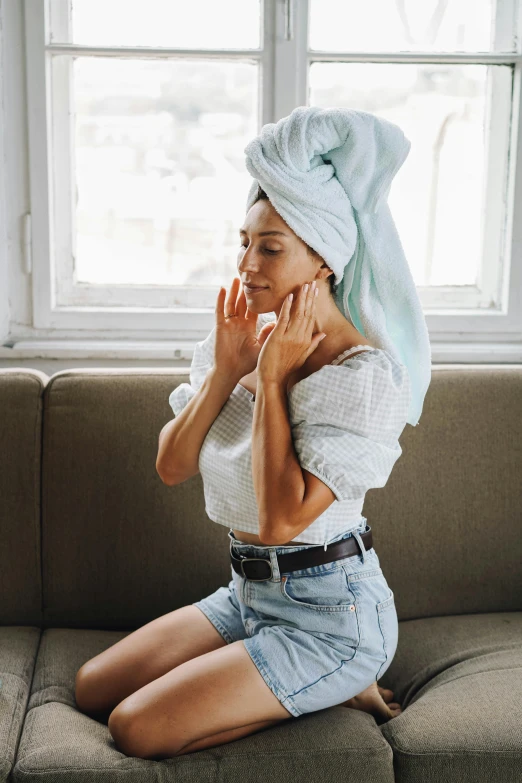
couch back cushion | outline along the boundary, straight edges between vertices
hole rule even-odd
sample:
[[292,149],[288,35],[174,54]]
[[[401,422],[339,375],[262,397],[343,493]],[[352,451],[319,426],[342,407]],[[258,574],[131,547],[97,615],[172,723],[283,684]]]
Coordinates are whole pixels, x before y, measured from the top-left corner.
[[385,488],[369,491],[363,512],[376,532],[374,539],[384,572],[396,597],[399,619],[406,619],[431,616],[522,610],[522,391],[522,365],[448,365],[433,365],[432,378],[417,427],[406,426],[401,438],[402,453]]
[[[155,469],[159,430],[173,417],[167,398],[174,387],[189,380],[186,370],[175,368],[136,369],[93,369],[60,371],[51,377],[45,392],[42,514],[43,538],[44,625],[128,629],[206,596],[231,579],[226,526],[214,524],[206,515],[200,474],[175,487],[164,486]],[[406,426],[401,438],[403,453],[385,487],[368,492],[363,511],[374,532],[374,544],[390,587],[394,591],[400,619],[437,615],[522,609],[522,502],[522,366],[435,365],[419,426]]]
[[38,370],[13,367],[0,369],[0,597],[0,625],[40,625],[42,603],[40,547],[40,488],[41,466],[42,404],[43,391],[49,379],[46,374]]
[[[100,369],[62,370],[51,377],[45,399],[42,517],[43,535],[44,627],[55,626],[129,629],[200,597],[201,589],[211,588],[223,575],[224,557],[216,556],[207,570],[198,560],[198,547],[206,540],[220,541],[219,532],[206,520],[200,475],[177,487],[164,486],[155,469],[159,431],[173,416],[167,397],[178,383],[189,381],[184,369]],[[200,571],[204,571],[203,588],[198,583]]]

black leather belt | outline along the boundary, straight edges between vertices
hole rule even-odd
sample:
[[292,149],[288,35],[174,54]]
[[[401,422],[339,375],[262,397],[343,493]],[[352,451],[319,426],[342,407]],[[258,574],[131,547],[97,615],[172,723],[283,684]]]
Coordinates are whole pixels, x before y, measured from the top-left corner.
[[[276,554],[280,572],[287,572],[306,568],[331,562],[357,554],[362,554],[356,538],[353,535],[328,545],[326,552],[323,545],[287,554]],[[232,566],[237,573],[243,577],[253,581],[265,581],[272,578],[273,573],[270,559],[266,558],[241,556],[238,552],[234,553],[233,548],[233,541],[230,543],[230,555]],[[373,545],[371,528],[367,525],[368,530],[360,535],[366,550],[371,549]]]

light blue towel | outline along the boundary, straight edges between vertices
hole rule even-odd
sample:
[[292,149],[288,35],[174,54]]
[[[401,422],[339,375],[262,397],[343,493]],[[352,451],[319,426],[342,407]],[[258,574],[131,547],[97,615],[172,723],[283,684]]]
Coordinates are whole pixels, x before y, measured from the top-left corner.
[[410,376],[411,400],[407,422],[414,426],[418,424],[425,396],[431,380],[431,346],[421,303],[387,201],[393,178],[407,157],[411,144],[398,126],[373,114],[349,109],[300,106],[276,123],[268,123],[245,148],[247,170],[254,178],[247,197],[247,212],[255,201],[258,185],[266,192],[275,209],[295,233],[322,257],[335,274],[337,306],[357,329],[376,346],[388,351],[406,367]]

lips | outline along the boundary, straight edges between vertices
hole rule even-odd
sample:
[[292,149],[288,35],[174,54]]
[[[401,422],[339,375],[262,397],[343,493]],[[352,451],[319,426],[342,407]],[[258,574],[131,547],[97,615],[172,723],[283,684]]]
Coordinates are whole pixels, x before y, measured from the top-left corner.
[[243,289],[247,292],[252,293],[257,292],[262,290],[266,290],[266,287],[252,287],[248,286],[245,284]]

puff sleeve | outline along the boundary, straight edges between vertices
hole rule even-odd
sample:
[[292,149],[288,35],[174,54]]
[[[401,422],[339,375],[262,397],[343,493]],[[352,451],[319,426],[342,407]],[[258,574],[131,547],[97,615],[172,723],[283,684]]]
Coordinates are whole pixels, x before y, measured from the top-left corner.
[[406,424],[410,392],[408,372],[405,366],[389,358],[380,349],[372,355],[368,353],[349,359],[338,365],[327,365],[294,385],[289,392],[289,411],[293,442],[301,466],[319,478],[332,490],[339,501],[363,498],[368,489],[385,486],[394,465],[402,453],[398,438]]
[[204,340],[195,344],[191,365],[189,372],[190,378],[190,383],[181,383],[172,391],[169,397],[169,403],[176,417],[179,414],[202,385],[207,373],[214,364],[214,349],[216,326],[212,330]]

